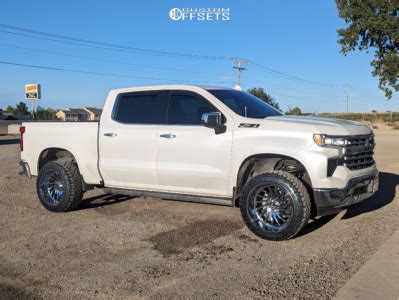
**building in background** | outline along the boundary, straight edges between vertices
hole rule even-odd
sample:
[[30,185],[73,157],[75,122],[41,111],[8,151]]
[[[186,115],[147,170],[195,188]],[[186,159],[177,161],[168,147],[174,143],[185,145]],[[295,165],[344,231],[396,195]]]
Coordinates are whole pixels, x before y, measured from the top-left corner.
[[102,109],[95,108],[89,107],[85,107],[87,108],[70,108],[58,111],[56,114],[57,118],[63,121],[97,121],[101,118]]
[[84,108],[89,114],[89,120],[92,121],[99,121],[102,113],[102,109],[95,108],[91,107],[86,107]]

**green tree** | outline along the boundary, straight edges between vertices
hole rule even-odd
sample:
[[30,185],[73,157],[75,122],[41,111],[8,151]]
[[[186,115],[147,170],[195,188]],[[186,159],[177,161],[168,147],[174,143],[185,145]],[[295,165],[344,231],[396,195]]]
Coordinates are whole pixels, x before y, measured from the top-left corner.
[[293,107],[295,108],[290,108],[286,114],[291,115],[302,115],[302,112],[300,108],[298,107]]
[[45,108],[38,106],[36,111],[35,114],[35,119],[38,120],[57,120],[56,113],[56,111],[50,108]]
[[338,42],[341,46],[341,52],[345,55],[349,52],[357,49],[361,51],[365,50],[367,53],[370,48],[375,48],[374,58],[370,64],[374,69],[371,75],[379,77],[379,88],[383,90],[388,99],[392,98],[393,91],[399,91],[399,0],[336,0],[339,15],[349,26],[345,29],[336,30],[340,38]]
[[6,112],[10,113],[14,113],[14,107],[10,105],[8,105],[6,109]]
[[19,102],[16,106],[16,108],[14,110],[14,114],[17,115],[30,115],[30,113],[29,113],[27,105],[23,102]]
[[255,88],[252,88],[247,90],[247,92],[257,97],[267,103],[279,110],[280,110],[280,107],[278,102],[271,96],[265,92],[263,88],[259,87]]

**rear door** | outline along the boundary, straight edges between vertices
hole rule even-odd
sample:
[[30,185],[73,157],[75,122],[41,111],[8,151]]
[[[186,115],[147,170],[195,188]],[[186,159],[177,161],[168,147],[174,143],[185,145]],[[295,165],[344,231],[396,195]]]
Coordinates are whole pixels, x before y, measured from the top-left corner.
[[99,167],[106,186],[110,187],[153,190],[157,188],[156,164],[157,144],[157,125],[166,123],[167,97],[164,97],[165,92],[161,91],[148,91],[144,92],[138,92],[124,93],[119,95],[115,103],[111,117],[104,116],[101,121],[99,136]]
[[167,125],[159,125],[158,136],[158,145],[157,166],[158,184],[163,191],[175,192],[188,194],[218,196],[231,196],[233,192],[228,189],[229,170],[232,142],[233,121],[225,114],[226,128],[225,132],[216,134],[214,129],[201,126],[201,118],[203,113],[221,111],[204,97],[191,91],[175,90],[171,92],[168,110]]

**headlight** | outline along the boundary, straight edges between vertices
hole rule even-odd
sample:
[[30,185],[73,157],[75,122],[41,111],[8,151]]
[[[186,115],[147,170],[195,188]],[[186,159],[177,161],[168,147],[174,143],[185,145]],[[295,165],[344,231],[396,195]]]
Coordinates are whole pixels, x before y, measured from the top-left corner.
[[331,137],[326,135],[320,134],[314,134],[313,139],[316,144],[320,146],[333,147],[341,147],[345,145],[346,143],[346,139],[341,137]]

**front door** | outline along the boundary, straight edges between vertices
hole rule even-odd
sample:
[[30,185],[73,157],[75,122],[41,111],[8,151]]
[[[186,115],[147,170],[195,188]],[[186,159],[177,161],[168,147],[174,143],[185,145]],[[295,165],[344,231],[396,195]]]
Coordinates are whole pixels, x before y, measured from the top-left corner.
[[158,132],[157,179],[161,190],[189,194],[225,197],[233,194],[228,188],[229,171],[232,142],[232,120],[226,119],[226,131],[217,134],[214,129],[201,126],[201,118],[203,113],[220,111],[205,98],[193,92],[187,91],[171,91],[166,125],[159,125]]

